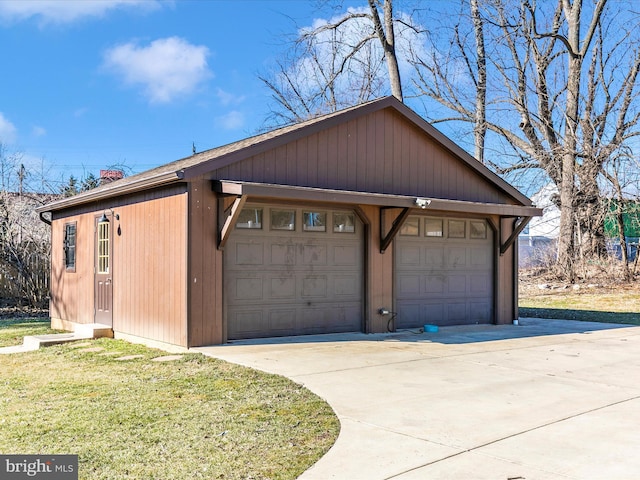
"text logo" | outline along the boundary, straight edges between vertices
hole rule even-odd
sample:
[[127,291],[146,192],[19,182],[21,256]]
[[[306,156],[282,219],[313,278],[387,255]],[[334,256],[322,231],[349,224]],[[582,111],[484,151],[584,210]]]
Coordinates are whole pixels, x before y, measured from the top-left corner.
[[4,480],[78,480],[78,455],[0,455],[0,478]]

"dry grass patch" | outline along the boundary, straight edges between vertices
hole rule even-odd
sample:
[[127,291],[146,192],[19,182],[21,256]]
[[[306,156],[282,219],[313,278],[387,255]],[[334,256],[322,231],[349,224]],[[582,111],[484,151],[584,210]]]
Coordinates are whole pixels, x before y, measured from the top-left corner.
[[[84,479],[132,479],[151,478],[174,479],[238,479],[295,478],[319,459],[336,440],[340,424],[328,405],[303,387],[289,380],[195,354],[187,354],[181,360],[170,362],[151,362],[152,358],[163,356],[163,352],[117,340],[102,339],[91,342],[92,346],[105,349],[99,353],[76,348],[71,344],[51,347],[34,352],[0,356],[0,452],[22,454],[79,454],[80,477]],[[130,361],[117,361],[118,356],[142,355]]]
[[[531,281],[521,283],[519,303],[520,316],[525,317],[550,318],[640,325],[640,286],[634,283],[627,284],[598,283],[574,286]],[[539,288],[543,285],[547,288]]]

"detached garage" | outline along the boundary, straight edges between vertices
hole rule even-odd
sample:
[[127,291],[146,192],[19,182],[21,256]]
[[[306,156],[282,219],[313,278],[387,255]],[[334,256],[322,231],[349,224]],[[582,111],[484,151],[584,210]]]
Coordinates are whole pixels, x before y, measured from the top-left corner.
[[188,347],[223,343],[237,339],[357,331],[370,333],[435,324],[511,323],[517,316],[517,237],[531,217],[542,214],[525,196],[495,175],[395,98],[388,97],[200,153],[44,206],[38,210],[52,228],[52,271],[50,312],[54,328],[74,329],[83,324],[109,325],[117,337],[138,338]]

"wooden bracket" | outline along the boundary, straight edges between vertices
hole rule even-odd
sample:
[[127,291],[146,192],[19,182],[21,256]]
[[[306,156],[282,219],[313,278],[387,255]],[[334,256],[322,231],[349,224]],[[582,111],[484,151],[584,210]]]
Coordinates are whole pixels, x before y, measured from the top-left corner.
[[383,254],[400,230],[409,215],[411,208],[403,208],[399,215],[393,221],[390,231],[385,236],[385,224],[384,213],[387,208],[383,207],[380,210],[380,236],[381,242],[380,253]]
[[226,207],[227,201],[230,197],[221,194],[218,198],[218,250],[222,250],[224,247],[246,201],[247,197],[245,196],[237,196],[229,206]]
[[520,233],[521,233],[532,218],[533,217],[519,217],[519,222],[518,220],[514,227],[514,230],[507,240],[500,246],[500,255],[502,256],[514,243],[518,237]]

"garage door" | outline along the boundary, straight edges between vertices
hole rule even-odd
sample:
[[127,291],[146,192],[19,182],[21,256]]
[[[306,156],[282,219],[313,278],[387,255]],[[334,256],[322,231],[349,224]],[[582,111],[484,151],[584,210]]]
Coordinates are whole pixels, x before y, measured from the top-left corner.
[[396,328],[416,328],[428,323],[442,326],[485,323],[493,323],[493,233],[484,220],[451,218],[416,217],[409,217],[395,241],[395,268]]
[[353,211],[329,209],[250,205],[244,208],[225,248],[224,257],[224,274],[225,306],[228,339],[361,331],[363,318],[363,226]]

